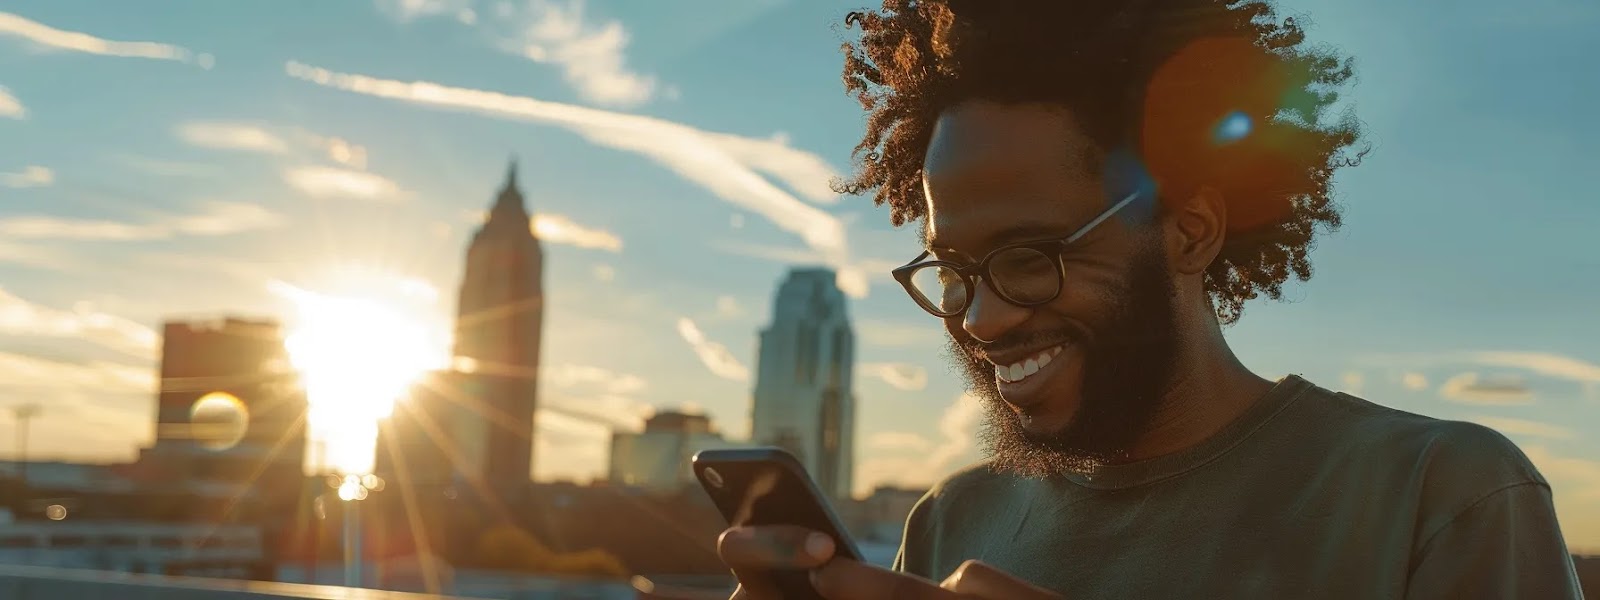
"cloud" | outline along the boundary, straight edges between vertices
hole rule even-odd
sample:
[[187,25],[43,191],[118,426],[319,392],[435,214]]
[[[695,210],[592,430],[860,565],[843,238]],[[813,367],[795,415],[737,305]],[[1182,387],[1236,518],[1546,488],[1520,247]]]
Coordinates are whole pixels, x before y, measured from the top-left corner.
[[904,391],[920,391],[926,388],[928,381],[928,373],[922,366],[905,363],[864,363],[859,366],[860,371],[863,375],[879,378],[892,387]]
[[47,360],[13,353],[0,353],[0,380],[5,387],[26,389],[32,391],[68,391],[85,389],[107,394],[130,393],[154,393],[157,388],[157,378],[155,370],[102,361],[77,364]]
[[[956,461],[974,448],[977,432],[983,413],[982,402],[968,394],[961,394],[945,411],[939,420],[938,429],[941,439],[937,442],[931,442],[923,455],[917,458],[893,457],[875,457],[860,461],[858,489],[870,489],[873,485],[886,483],[906,487],[928,487],[957,467]],[[919,444],[904,436],[896,436],[899,443]]]
[[722,134],[713,134],[713,140],[729,154],[744,162],[754,169],[772,176],[787,185],[791,190],[810,201],[827,205],[837,204],[841,197],[831,189],[831,181],[840,174],[833,166],[816,154],[791,147],[787,134],[779,133],[768,139],[761,139]]
[[872,281],[883,283],[893,283],[889,272],[903,263],[878,259],[865,259],[842,265],[833,264],[822,254],[812,249],[783,247],[732,241],[713,241],[710,245],[715,249],[731,254],[767,260],[789,265],[833,265],[837,271],[836,284],[848,295],[854,298],[865,297]]
[[339,137],[324,135],[298,128],[283,129],[281,133],[255,123],[223,121],[191,121],[179,125],[176,130],[178,137],[190,145],[205,148],[242,151],[281,155],[295,151],[312,154],[355,169],[366,169],[367,152],[364,147]]
[[615,280],[616,274],[616,269],[610,265],[606,264],[595,264],[592,270],[593,275],[597,281],[610,282]]
[[194,236],[219,236],[277,227],[285,223],[281,216],[255,204],[214,201],[203,204],[203,212],[190,215],[169,215],[150,223],[128,223],[108,220],[63,218],[50,216],[23,216],[0,218],[0,237],[31,240],[114,241],[141,241],[167,239],[183,235]]
[[276,154],[288,153],[289,143],[278,135],[260,126],[246,123],[203,121],[195,121],[180,124],[176,131],[179,138],[189,144],[204,148],[247,151]]
[[128,355],[145,359],[154,359],[159,347],[160,337],[156,331],[142,324],[99,311],[89,304],[81,303],[69,310],[61,310],[34,303],[0,288],[0,332],[8,336],[21,336],[85,340]]
[[1343,392],[1354,395],[1360,395],[1362,391],[1365,378],[1361,372],[1355,371],[1350,371],[1344,373],[1341,377],[1341,381],[1343,388]]
[[571,0],[562,4],[547,0],[530,0],[524,9],[516,11],[509,20],[516,23],[516,33],[505,45],[507,50],[534,61],[561,67],[565,80],[587,100],[607,105],[634,106],[649,101],[658,89],[656,79],[632,71],[626,65],[625,52],[630,40],[629,34],[620,22],[614,20],[599,24],[586,22],[584,0]]
[[27,115],[27,110],[20,100],[13,95],[6,86],[0,86],[0,117],[15,119],[19,120],[26,119]]
[[284,170],[283,176],[286,183],[298,190],[314,198],[346,198],[387,202],[397,200],[402,189],[389,179],[367,172],[323,166],[300,166]]
[[932,449],[933,445],[926,437],[916,433],[892,431],[879,431],[869,436],[867,446],[871,449],[879,451],[892,452],[899,451],[924,452]]
[[721,295],[716,300],[716,313],[718,317],[725,318],[736,318],[744,314],[744,309],[735,297],[727,295]]
[[540,369],[544,381],[554,386],[568,388],[580,388],[608,395],[624,395],[642,393],[649,386],[644,379],[636,375],[620,373],[601,367],[584,365],[557,364]]
[[211,55],[203,53],[197,54],[183,47],[155,42],[129,42],[108,40],[84,33],[57,29],[12,13],[0,12],[0,36],[14,36],[30,42],[43,49],[65,50],[107,56],[165,60],[196,64],[202,68],[210,69],[214,61]]
[[743,364],[722,344],[709,340],[692,320],[682,316],[677,323],[678,332],[692,348],[705,366],[715,375],[729,380],[745,382],[750,380],[750,370]]
[[753,159],[748,153],[753,149],[771,149],[769,145],[753,144],[730,152],[727,136],[656,118],[601,110],[475,89],[452,87],[424,81],[409,82],[334,72],[292,61],[284,68],[289,76],[326,87],[435,108],[475,113],[497,118],[559,126],[575,132],[594,144],[645,155],[734,206],[761,216],[779,228],[797,235],[826,263],[841,270],[841,287],[855,298],[866,295],[866,278],[850,259],[845,225],[840,219],[801,200],[769,181],[754,165],[772,161]]
[[[860,319],[854,325],[855,331],[862,343],[880,347],[942,347],[946,337],[939,321],[929,316],[925,323],[912,323],[894,322],[878,319]],[[908,308],[919,311],[911,302],[910,298],[906,300]]]
[[1600,461],[1561,455],[1542,445],[1528,445],[1521,447],[1523,451],[1550,483],[1563,535],[1574,550],[1579,552],[1600,550],[1600,511],[1593,510],[1600,502]]
[[0,173],[0,186],[11,188],[22,188],[39,187],[51,185],[55,180],[54,172],[48,168],[36,165],[30,165],[15,173]]
[[1483,415],[1466,416],[1466,420],[1484,425],[1497,430],[1506,435],[1513,437],[1522,436],[1558,440],[1569,440],[1575,438],[1575,432],[1568,428],[1556,425],[1521,419]]
[[1440,395],[1445,399],[1468,404],[1511,406],[1531,404],[1534,400],[1530,389],[1525,381],[1520,378],[1506,376],[1486,378],[1474,372],[1465,372],[1450,378],[1440,386]]
[[1582,383],[1600,383],[1600,365],[1580,359],[1552,353],[1530,352],[1478,352],[1468,355],[1472,361],[1488,366],[1523,369],[1542,375]]
[[600,229],[587,227],[577,224],[567,217],[561,215],[540,213],[532,217],[531,226],[533,233],[543,241],[554,243],[571,245],[583,248],[606,250],[612,252],[621,252],[623,245],[622,240],[614,233]]
[[1402,375],[1401,380],[1402,386],[1408,390],[1417,391],[1424,390],[1429,387],[1429,382],[1427,377],[1421,373],[1413,372],[1407,372]]
[[376,4],[380,11],[403,23],[426,17],[441,16],[451,16],[466,24],[474,24],[478,17],[471,7],[471,0],[376,0]]

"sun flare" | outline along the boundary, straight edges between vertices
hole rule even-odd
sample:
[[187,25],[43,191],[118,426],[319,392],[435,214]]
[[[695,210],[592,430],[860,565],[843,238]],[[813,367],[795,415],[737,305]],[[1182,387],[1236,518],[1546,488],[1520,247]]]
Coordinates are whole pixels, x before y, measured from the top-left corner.
[[284,284],[279,289],[292,301],[297,318],[285,341],[292,365],[300,373],[310,406],[308,418],[313,440],[323,445],[313,455],[318,467],[328,466],[341,473],[367,473],[371,468],[379,421],[389,416],[395,404],[422,375],[447,363],[444,341],[422,311],[409,310],[402,298],[379,293],[349,294],[324,294]]

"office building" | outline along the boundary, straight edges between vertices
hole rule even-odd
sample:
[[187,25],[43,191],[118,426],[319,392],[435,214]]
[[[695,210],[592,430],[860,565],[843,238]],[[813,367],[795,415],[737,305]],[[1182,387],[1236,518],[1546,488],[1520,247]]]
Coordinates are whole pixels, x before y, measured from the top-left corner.
[[846,308],[845,296],[836,285],[836,272],[823,268],[793,268],[776,293],[770,326],[760,332],[758,364],[752,411],[752,442],[782,447],[795,454],[825,493],[841,499],[850,497],[852,484],[855,405],[853,385],[854,338]]
[[726,440],[713,427],[708,416],[668,411],[658,413],[648,419],[642,432],[613,432],[608,479],[612,484],[637,487],[656,492],[673,493],[695,482],[690,463],[693,455],[703,450],[725,448],[747,445]]

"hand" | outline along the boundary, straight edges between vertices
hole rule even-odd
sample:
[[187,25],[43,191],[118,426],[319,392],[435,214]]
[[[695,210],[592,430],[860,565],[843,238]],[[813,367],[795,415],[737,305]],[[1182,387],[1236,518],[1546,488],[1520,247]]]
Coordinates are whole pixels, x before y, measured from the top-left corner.
[[813,587],[827,600],[922,600],[991,599],[1041,600],[1061,598],[1056,594],[1036,587],[977,561],[968,560],[941,583],[843,558],[834,559],[834,544],[828,536],[796,527],[782,526],[736,527],[725,531],[719,539],[718,553],[740,581],[733,600],[781,600],[781,596],[764,573],[782,569],[810,570]]

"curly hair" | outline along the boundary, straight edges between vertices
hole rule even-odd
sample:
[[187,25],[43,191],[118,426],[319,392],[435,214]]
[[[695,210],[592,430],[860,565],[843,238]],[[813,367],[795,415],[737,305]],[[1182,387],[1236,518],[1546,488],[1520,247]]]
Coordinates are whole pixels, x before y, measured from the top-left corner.
[[1168,202],[1204,185],[1220,191],[1228,206],[1227,238],[1220,254],[1205,272],[1205,287],[1223,324],[1237,321],[1244,303],[1263,294],[1277,300],[1290,274],[1304,282],[1312,275],[1308,254],[1318,229],[1337,229],[1341,214],[1331,198],[1330,178],[1336,169],[1357,164],[1367,149],[1351,151],[1361,133],[1352,112],[1326,119],[1341,86],[1353,77],[1352,60],[1306,44],[1303,28],[1291,17],[1280,20],[1269,0],[884,0],[882,11],[851,12],[844,21],[863,30],[857,41],[845,43],[844,84],[868,113],[865,135],[853,151],[855,173],[832,183],[839,194],[873,194],[877,205],[888,204],[895,227],[924,218],[927,210],[922,185],[922,165],[936,119],[944,109],[968,100],[1051,104],[1067,109],[1103,153],[1124,147],[1136,152]]

